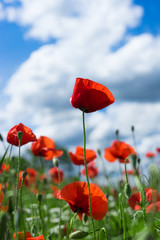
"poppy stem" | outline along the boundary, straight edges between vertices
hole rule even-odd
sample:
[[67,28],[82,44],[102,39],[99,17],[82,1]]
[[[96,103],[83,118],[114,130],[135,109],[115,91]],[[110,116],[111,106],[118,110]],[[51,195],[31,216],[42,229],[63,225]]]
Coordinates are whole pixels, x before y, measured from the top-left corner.
[[[59,212],[60,210],[59,215],[59,232],[58,239],[61,240],[61,217],[62,211],[61,206],[61,202],[59,199]],[[58,167],[57,166],[58,172],[59,186],[59,190],[61,190],[61,177],[60,172]]]
[[[22,197],[22,193],[23,185],[25,178],[27,174],[26,172],[23,172],[21,185],[20,190],[20,203],[21,211],[23,211],[23,206]],[[22,214],[23,227],[25,240],[26,240],[26,227],[25,223],[24,214]]]
[[92,222],[93,229],[94,239],[96,240],[96,236],[94,223],[91,207],[91,198],[90,187],[88,174],[87,169],[86,153],[86,138],[85,123],[85,114],[84,109],[82,113],[83,127],[84,143],[84,160],[85,168],[86,178],[88,186],[89,198],[89,206],[90,214]]
[[[17,161],[17,172],[16,170],[17,175],[16,188],[16,196],[15,211],[15,217],[16,215],[18,210],[19,200],[19,191],[18,187],[19,183],[19,177],[20,163],[20,151],[21,143],[21,139],[19,139],[19,155]],[[16,239],[18,239],[18,234],[17,236],[18,228],[17,223],[15,229],[16,227]]]
[[42,228],[43,235],[45,236],[46,233],[45,228],[44,220],[42,214],[42,204],[41,206],[42,202],[42,197],[43,199],[42,194],[39,193],[37,196],[38,203],[38,207],[40,219]]
[[[11,144],[10,153],[9,153],[9,157],[7,158],[7,161],[6,161],[6,166],[3,173],[3,178],[2,178],[2,187],[5,181],[5,175],[6,175],[6,172],[7,171],[6,169],[11,156],[11,152],[12,152],[12,145]],[[8,151],[9,147],[7,147],[6,151]],[[1,194],[1,190],[0,190],[0,194]],[[7,152],[6,152],[7,153]]]
[[128,156],[125,160],[125,170],[126,182],[128,185],[128,178],[126,165],[128,158]]
[[121,227],[123,231],[123,240],[127,239],[126,238],[126,223],[124,209],[122,195],[122,193],[119,193],[119,203],[121,215]]
[[19,178],[20,162],[20,151],[21,143],[21,139],[19,139],[19,155],[17,161],[17,175],[16,190],[16,201],[15,210],[19,209],[18,208],[19,202],[19,192],[18,188]]
[[73,216],[70,221],[70,231],[72,231],[72,228],[74,224],[76,218],[79,211],[79,208],[77,211]]

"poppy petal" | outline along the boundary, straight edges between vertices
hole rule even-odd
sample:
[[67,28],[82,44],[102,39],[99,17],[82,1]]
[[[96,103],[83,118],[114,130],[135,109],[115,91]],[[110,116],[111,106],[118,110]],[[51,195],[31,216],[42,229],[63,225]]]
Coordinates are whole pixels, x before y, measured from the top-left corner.
[[114,97],[107,87],[101,84],[88,79],[78,78],[77,77],[75,84],[72,96],[70,100],[71,104],[74,108],[78,108],[83,111],[87,113],[93,112],[104,108],[108,106],[114,102],[115,101]]

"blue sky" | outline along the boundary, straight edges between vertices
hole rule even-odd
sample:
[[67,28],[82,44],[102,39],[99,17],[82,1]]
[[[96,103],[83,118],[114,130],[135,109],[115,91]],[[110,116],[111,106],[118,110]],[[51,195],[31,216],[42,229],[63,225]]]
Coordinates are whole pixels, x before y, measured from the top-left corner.
[[159,121],[160,115],[159,111],[160,105],[159,89],[160,85],[160,72],[159,68],[160,56],[160,20],[159,13],[160,1],[116,0],[76,0],[56,0],[52,1],[46,0],[25,1],[3,0],[0,4],[0,82],[1,91],[0,112],[0,131],[5,135],[10,128],[20,122],[33,128],[37,136],[44,135],[51,137],[58,143],[73,149],[77,144],[81,145],[83,138],[81,124],[81,113],[70,106],[69,101],[76,77],[85,77],[106,85],[113,93],[116,100],[113,105],[106,109],[86,116],[88,146],[95,148],[99,147],[103,148],[109,146],[115,137],[114,132],[119,128],[121,139],[133,144],[130,129],[130,125],[135,125],[140,152],[153,151],[160,145],[159,136],[160,132]]
[[[54,38],[44,42],[37,39],[26,38],[24,37],[26,30],[27,32],[27,27],[23,27],[13,22],[9,22],[3,19],[0,23],[0,30],[1,34],[0,43],[0,65],[2,66],[0,69],[0,75],[2,80],[0,84],[1,88],[9,78],[16,70],[20,64],[28,58],[32,51],[36,50],[41,46],[49,42],[54,42]],[[139,5],[143,7],[144,11],[141,22],[138,26],[133,29],[129,29],[129,32],[133,35],[137,35],[146,32],[156,35],[160,34],[160,17],[159,12],[160,6],[160,2],[155,0],[154,1],[138,0],[134,0],[133,3]],[[21,5],[19,4],[13,4],[16,5]]]

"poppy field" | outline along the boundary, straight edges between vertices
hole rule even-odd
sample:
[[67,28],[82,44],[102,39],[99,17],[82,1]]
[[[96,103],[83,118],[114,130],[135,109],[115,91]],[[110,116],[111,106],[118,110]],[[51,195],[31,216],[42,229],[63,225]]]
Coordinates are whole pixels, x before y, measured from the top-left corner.
[[[116,240],[155,240],[160,238],[160,170],[154,162],[155,155],[160,155],[160,147],[156,146],[155,152],[147,152],[146,157],[150,159],[152,164],[150,166],[146,177],[141,166],[142,159],[137,151],[137,147],[134,127],[132,125],[131,130],[133,138],[133,146],[121,140],[117,129],[115,136],[111,144],[104,149],[90,149],[86,148],[87,142],[85,120],[85,115],[102,109],[114,104],[115,98],[109,89],[101,84],[88,79],[77,78],[73,89],[73,93],[70,99],[71,106],[77,111],[82,111],[83,146],[76,146],[73,152],[58,148],[55,144],[54,140],[46,136],[36,136],[30,127],[20,123],[10,128],[8,132],[7,136],[0,136],[1,149],[0,168],[0,240],[30,240],[34,239],[39,240],[67,240],[71,239]],[[119,180],[114,182],[107,171],[107,164],[115,164],[115,162],[119,162]],[[26,158],[23,155],[23,145],[30,144],[30,149]],[[98,165],[98,161],[103,164],[103,168],[100,173]],[[65,165],[69,170],[68,176],[65,175]],[[132,168],[127,167],[129,162]],[[102,179],[101,183],[99,179],[100,174]],[[7,144],[6,146],[4,138],[6,138]]]

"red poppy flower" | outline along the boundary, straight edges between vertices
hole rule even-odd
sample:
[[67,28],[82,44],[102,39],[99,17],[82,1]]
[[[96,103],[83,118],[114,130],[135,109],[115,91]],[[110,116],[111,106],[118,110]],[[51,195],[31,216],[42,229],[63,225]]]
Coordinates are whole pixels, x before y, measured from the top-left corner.
[[70,99],[71,105],[75,108],[79,108],[80,110],[85,112],[88,113],[103,109],[111,104],[115,101],[114,97],[107,87],[101,84],[88,79],[78,78],[76,78],[76,80],[72,96]]
[[63,153],[63,151],[61,150],[55,149],[55,145],[54,141],[50,138],[44,136],[40,136],[40,137],[36,142],[32,143],[31,148],[32,153],[36,156],[42,156],[46,159],[44,160],[52,160],[54,156],[55,157],[60,157]]
[[[75,182],[65,185],[57,194],[57,198],[62,199],[68,202],[69,206],[73,212],[77,212],[78,210],[78,215],[81,220],[84,213],[89,216],[90,216],[89,205],[89,199],[88,186],[86,182]],[[99,187],[95,184],[90,183],[91,199],[91,206],[93,218],[97,220],[101,220],[105,216],[108,209],[108,201],[105,195]]]
[[57,158],[63,155],[63,151],[58,149],[53,149],[48,148],[44,149],[44,159],[47,160],[53,160],[54,157],[58,157]]
[[[56,167],[54,167],[49,170],[49,174],[51,177],[53,182],[58,183],[59,183],[59,181],[58,168]],[[63,171],[59,168],[60,176],[60,180],[62,183],[64,176]]]
[[160,147],[156,149],[159,154],[160,152]]
[[148,158],[153,158],[157,155],[153,152],[148,152],[144,155]]
[[[150,188],[146,188],[145,191],[146,195],[146,199],[149,204],[146,208],[146,212],[148,213],[158,211],[160,211],[160,194],[157,192],[158,191]],[[128,201],[129,206],[133,209],[135,210],[139,210],[142,208],[136,203],[141,203],[141,196],[140,192],[135,192],[137,193],[132,194],[129,200]]]
[[42,235],[40,236],[28,238],[26,239],[29,240],[44,240],[44,236]]
[[[95,166],[96,163],[94,162],[92,162],[88,164],[87,167],[88,176],[89,178],[93,178],[97,176],[98,174],[98,168],[96,167]],[[85,169],[86,168],[82,169],[81,174],[85,176],[86,176]]]
[[[74,154],[71,152],[69,152],[69,155],[72,162],[76,165],[84,165],[84,148],[80,147],[82,146],[77,146],[75,152],[75,154]],[[92,161],[95,159],[96,159],[97,156],[95,151],[93,150],[86,149],[86,159],[87,163],[91,162]]]
[[4,170],[7,172],[9,171],[10,167],[8,164],[2,163],[2,165],[0,169],[0,174],[2,174]]
[[[16,239],[16,234],[18,236],[18,240],[24,240],[25,238],[24,232],[18,232],[16,233],[18,234],[14,233],[13,238]],[[26,231],[26,238],[32,237],[32,236],[29,231]]]
[[[33,236],[29,233],[31,232],[26,231],[26,240],[44,240],[44,236],[43,235],[35,237],[31,237]],[[17,233],[18,239],[19,240],[25,240],[25,237],[24,232],[19,232]],[[16,233],[14,233],[13,238],[16,239]]]
[[2,187],[0,190],[0,205],[1,205],[3,200],[4,194],[2,190]]
[[[31,186],[35,181],[38,173],[37,172],[35,169],[31,168],[27,168],[26,170],[27,174],[24,180],[24,185],[27,187]],[[19,188],[20,188],[23,177],[23,171],[20,171],[19,174]]]
[[32,130],[28,127],[27,127],[21,123],[17,124],[19,125],[16,125],[9,130],[7,137],[7,142],[13,145],[18,146],[19,146],[19,140],[17,136],[17,133],[21,131],[23,134],[23,136],[21,142],[21,146],[26,144],[30,142],[33,142],[37,140],[36,136],[33,134]]
[[[105,148],[104,157],[107,161],[112,162],[117,161],[115,160],[119,159],[119,162],[124,163],[126,158],[131,154],[136,154],[136,153],[133,147],[132,147],[128,144],[124,142],[118,140],[114,140],[111,146],[112,147]],[[127,160],[127,164],[129,161],[130,160]]]

